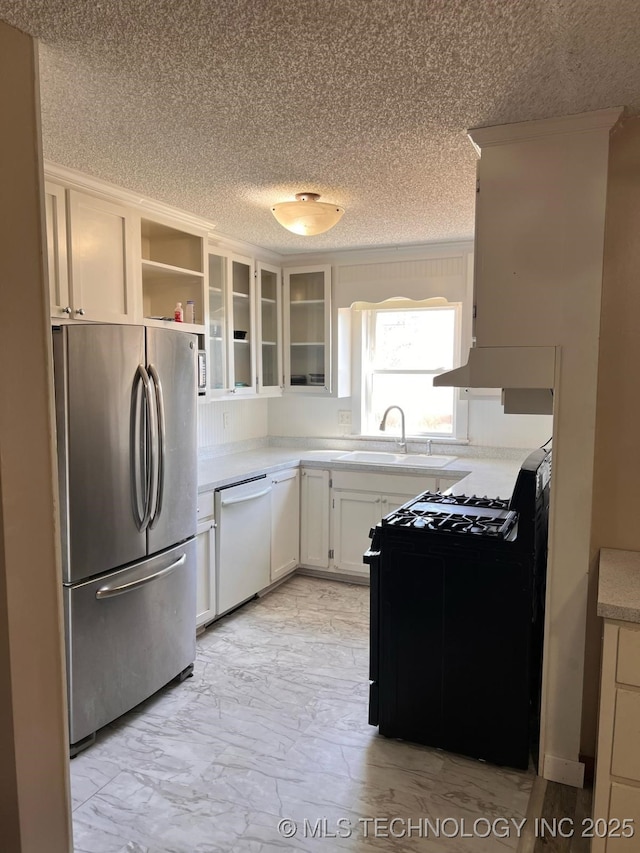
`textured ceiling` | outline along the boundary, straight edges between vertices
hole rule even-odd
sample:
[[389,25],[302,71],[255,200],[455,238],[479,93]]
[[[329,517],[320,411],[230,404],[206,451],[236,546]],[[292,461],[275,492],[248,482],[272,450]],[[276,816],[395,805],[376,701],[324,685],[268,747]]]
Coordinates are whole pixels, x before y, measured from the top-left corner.
[[[469,127],[553,116],[618,105],[640,112],[640,5],[633,0],[210,0],[0,0],[0,18],[41,39],[40,54],[44,157],[80,170],[216,221],[220,233],[285,253],[469,238],[473,230],[475,154],[464,132]],[[270,206],[307,189],[347,209],[335,229],[313,238],[289,234],[271,217]]]

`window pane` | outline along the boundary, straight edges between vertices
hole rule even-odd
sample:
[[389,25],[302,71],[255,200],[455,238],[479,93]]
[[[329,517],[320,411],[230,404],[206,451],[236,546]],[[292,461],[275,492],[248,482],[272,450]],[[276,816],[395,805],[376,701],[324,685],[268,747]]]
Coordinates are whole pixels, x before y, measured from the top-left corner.
[[[385,409],[391,405],[398,405],[405,411],[407,435],[425,433],[452,435],[453,425],[454,388],[433,388],[431,375],[375,374],[372,377],[372,391],[369,428],[371,432],[377,431]],[[400,434],[400,414],[396,409],[389,413],[386,424],[387,431],[393,434]]]
[[423,370],[452,369],[454,362],[455,308],[434,308],[411,311],[375,311],[375,327],[372,357],[374,369],[398,369]]

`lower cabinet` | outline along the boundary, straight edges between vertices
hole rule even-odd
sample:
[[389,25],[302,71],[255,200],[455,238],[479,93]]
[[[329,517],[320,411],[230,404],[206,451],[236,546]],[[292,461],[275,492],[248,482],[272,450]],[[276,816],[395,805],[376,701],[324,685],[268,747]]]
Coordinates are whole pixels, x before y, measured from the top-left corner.
[[592,853],[631,853],[638,850],[638,833],[640,829],[640,692],[640,625],[605,620],[602,664],[598,746],[594,795]]
[[198,628],[213,620],[216,614],[215,565],[215,525],[213,519],[199,523],[197,529],[197,596],[196,627]]
[[271,476],[271,582],[275,581],[297,568],[300,561],[300,473],[298,469],[291,469],[286,471],[278,472]]
[[330,475],[328,470],[323,470],[303,467],[301,474],[301,505],[300,510],[301,514],[300,523],[301,536],[300,551],[300,562],[302,566],[327,569],[329,565],[329,527]]
[[332,500],[333,528],[332,546],[333,544],[333,567],[352,574],[368,574],[368,566],[363,564],[363,555],[370,543],[368,534],[370,530],[380,519],[384,513],[381,496],[374,493],[345,491],[336,491]]
[[332,493],[331,504],[330,569],[339,573],[368,577],[370,568],[363,562],[363,555],[370,545],[369,532],[382,518],[426,490],[436,491],[439,486],[438,478],[421,476],[331,471]]
[[217,611],[216,606],[215,525],[213,492],[199,493],[197,502],[198,522],[196,537],[197,547],[197,559],[196,628],[201,627],[214,619]]

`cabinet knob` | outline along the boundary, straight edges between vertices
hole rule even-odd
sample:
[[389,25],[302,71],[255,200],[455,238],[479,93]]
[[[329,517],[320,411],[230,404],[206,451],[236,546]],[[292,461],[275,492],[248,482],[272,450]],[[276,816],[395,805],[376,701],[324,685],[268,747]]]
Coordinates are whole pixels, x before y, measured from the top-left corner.
[[85,314],[85,310],[82,308],[78,308],[80,309],[76,309],[75,313],[80,316],[84,316]]
[[62,312],[68,315],[71,315],[72,311],[71,307],[70,306],[66,306],[66,307],[62,309]]

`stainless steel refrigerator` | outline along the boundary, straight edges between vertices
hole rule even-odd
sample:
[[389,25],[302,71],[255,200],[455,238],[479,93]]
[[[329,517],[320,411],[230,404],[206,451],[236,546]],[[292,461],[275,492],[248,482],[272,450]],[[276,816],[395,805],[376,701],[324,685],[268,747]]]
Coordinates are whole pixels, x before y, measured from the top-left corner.
[[80,324],[53,329],[63,577],[71,754],[94,741],[95,732],[154,693],[177,676],[190,674],[195,655],[197,470],[196,466],[197,336],[171,330],[131,326]]

